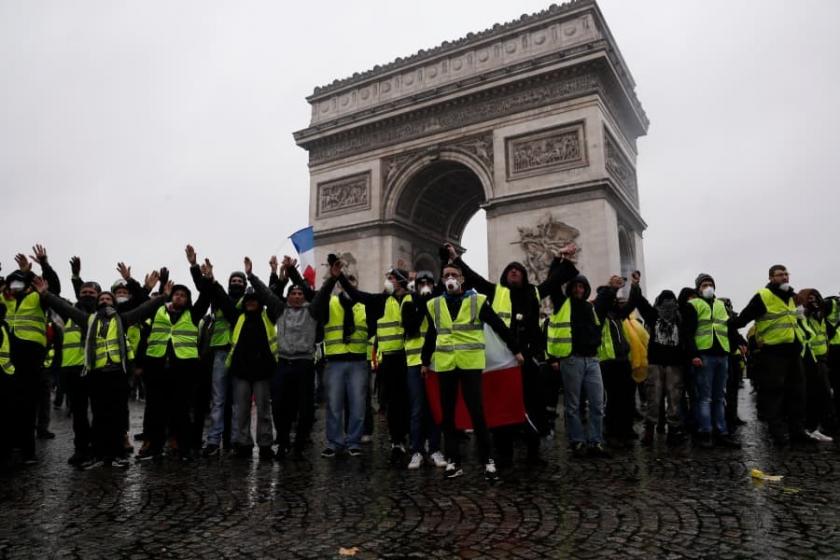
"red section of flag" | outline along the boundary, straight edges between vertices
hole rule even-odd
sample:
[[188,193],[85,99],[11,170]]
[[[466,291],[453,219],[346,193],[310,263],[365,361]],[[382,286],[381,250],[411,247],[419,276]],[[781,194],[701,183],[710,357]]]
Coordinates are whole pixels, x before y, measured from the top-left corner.
[[303,277],[309,285],[309,286],[314,288],[316,279],[316,274],[315,269],[311,266],[307,266],[302,274]]
[[[521,369],[518,366],[482,373],[482,385],[483,407],[487,424],[490,428],[524,423],[526,419],[522,385]],[[438,375],[447,375],[447,373],[438,374],[431,371],[426,377],[426,390],[430,408],[435,422],[440,425],[442,418],[442,413],[438,380]],[[472,424],[461,394],[460,388],[456,405],[456,427],[461,430],[472,428]]]

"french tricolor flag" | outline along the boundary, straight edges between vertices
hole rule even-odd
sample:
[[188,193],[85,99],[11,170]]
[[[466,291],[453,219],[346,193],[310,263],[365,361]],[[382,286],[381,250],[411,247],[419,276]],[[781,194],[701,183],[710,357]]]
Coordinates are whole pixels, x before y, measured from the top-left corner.
[[289,237],[299,255],[299,261],[303,277],[314,289],[316,278],[315,258],[314,249],[314,240],[313,227],[309,226],[294,233]]

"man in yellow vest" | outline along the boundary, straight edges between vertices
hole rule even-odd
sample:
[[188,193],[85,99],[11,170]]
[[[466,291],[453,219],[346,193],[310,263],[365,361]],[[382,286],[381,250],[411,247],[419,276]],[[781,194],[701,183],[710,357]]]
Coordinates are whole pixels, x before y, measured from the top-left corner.
[[825,317],[823,313],[824,301],[820,293],[815,289],[806,288],[799,291],[797,295],[797,303],[804,313],[797,320],[804,337],[803,363],[806,389],[806,410],[805,427],[807,432],[814,440],[824,443],[832,443],[838,434],[837,416],[831,394],[831,387],[829,379],[828,352],[828,342]]
[[791,443],[806,445],[811,445],[816,442],[806,434],[804,426],[805,406],[805,390],[802,360],[803,342],[801,333],[797,326],[797,312],[794,292],[789,282],[789,273],[784,265],[773,265],[769,270],[769,282],[750,301],[736,319],[732,320],[732,327],[741,329],[754,320],[756,344],[760,347],[760,380],[757,401],[760,417],[768,423],[771,437],[776,445],[781,446]]
[[695,416],[697,431],[695,438],[700,447],[710,448],[716,445],[733,448],[741,447],[731,436],[726,423],[725,408],[725,392],[727,381],[730,351],[728,322],[730,317],[722,301],[715,297],[715,281],[710,275],[702,273],[695,279],[695,285],[698,296],[690,301],[684,308],[683,317],[684,338],[691,363],[694,369],[693,381],[695,386],[696,401]]
[[[158,459],[161,455],[166,438],[168,422],[178,447],[178,454],[182,460],[192,460],[194,448],[198,445],[200,438],[196,433],[197,423],[191,418],[192,394],[201,374],[198,346],[199,323],[210,306],[211,284],[202,282],[198,287],[199,298],[193,304],[191,292],[185,285],[175,284],[171,291],[171,301],[158,309],[153,319],[146,351],[144,373],[147,395],[145,424],[148,430],[149,447],[141,450],[137,455],[138,460]],[[192,272],[198,266],[194,249],[189,244],[185,251]]]
[[[40,374],[47,353],[46,323],[46,306],[37,291],[32,289],[32,265],[25,255],[19,253],[15,258],[19,268],[7,277],[3,300],[7,310],[6,318],[10,328],[10,353],[16,372],[12,379],[14,399],[13,414],[14,421],[8,426],[0,427],[4,430],[10,430],[22,451],[24,464],[32,464],[37,462],[35,451],[36,417]],[[60,293],[60,283],[57,275],[48,262],[46,250],[39,244],[33,247],[34,255],[30,258],[40,266],[43,278],[47,281],[49,291],[57,295]]]
[[[93,459],[87,459],[77,465],[84,468],[90,468],[101,465],[125,468],[129,466],[123,445],[125,432],[124,421],[128,404],[127,381],[129,362],[132,358],[125,333],[129,325],[142,321],[156,313],[164,301],[164,295],[153,298],[133,310],[121,313],[117,311],[115,297],[111,292],[100,292],[97,298],[97,307],[94,313],[87,312],[48,292],[46,284],[41,278],[35,278],[34,285],[47,305],[66,320],[84,326],[84,372],[87,379],[93,419],[92,428]],[[166,285],[163,293],[169,293],[172,285]]]
[[421,355],[424,375],[430,370],[438,374],[442,412],[442,424],[447,464],[444,473],[445,478],[456,478],[463,475],[461,460],[459,436],[455,422],[455,411],[459,389],[471,419],[481,461],[485,466],[484,474],[487,481],[494,482],[499,480],[495,462],[491,455],[490,438],[484,413],[482,390],[482,373],[485,367],[485,351],[484,324],[490,326],[500,337],[516,357],[519,366],[525,361],[513,334],[490,306],[485,296],[472,290],[465,294],[463,287],[464,279],[462,271],[458,265],[450,263],[443,267],[442,278],[446,292],[428,301],[427,308],[431,321],[428,327]]
[[344,279],[341,285],[352,301],[363,304],[368,320],[376,323],[376,340],[381,359],[377,373],[379,382],[383,385],[383,398],[391,442],[391,453],[390,460],[393,465],[403,465],[406,457],[405,439],[409,432],[410,412],[404,332],[402,321],[401,304],[406,297],[410,297],[407,291],[409,272],[398,268],[392,268],[386,273],[382,293],[369,293],[358,290]]
[[[498,283],[490,282],[468,267],[452,244],[445,244],[450,260],[462,268],[466,285],[487,297],[492,308],[514,334],[525,359],[522,368],[523,395],[527,414],[527,422],[521,426],[507,426],[493,430],[494,441],[500,465],[507,466],[513,461],[513,439],[516,431],[522,431],[527,447],[527,462],[534,464],[545,463],[539,456],[540,436],[548,433],[545,388],[541,377],[539,363],[545,359],[545,342],[539,320],[543,299],[549,295],[556,280],[551,274],[539,284],[531,284],[526,268],[515,260],[504,267]],[[561,255],[572,256],[578,250],[573,243],[562,248]],[[549,268],[554,271],[556,266]]]

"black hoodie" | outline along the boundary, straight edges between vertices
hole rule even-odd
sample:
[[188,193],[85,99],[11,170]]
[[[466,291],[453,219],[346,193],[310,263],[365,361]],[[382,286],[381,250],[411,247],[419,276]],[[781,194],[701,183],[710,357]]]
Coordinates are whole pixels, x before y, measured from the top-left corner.
[[[557,290],[552,295],[552,301],[555,312],[559,310],[568,298],[571,308],[572,355],[584,357],[595,357],[601,342],[601,327],[595,320],[596,313],[599,321],[603,323],[612,300],[607,293],[599,294],[594,305],[588,301],[591,291],[591,287],[587,278],[583,274],[578,274],[569,280],[564,293]],[[580,299],[571,296],[573,286],[579,283],[585,286],[584,298]]]

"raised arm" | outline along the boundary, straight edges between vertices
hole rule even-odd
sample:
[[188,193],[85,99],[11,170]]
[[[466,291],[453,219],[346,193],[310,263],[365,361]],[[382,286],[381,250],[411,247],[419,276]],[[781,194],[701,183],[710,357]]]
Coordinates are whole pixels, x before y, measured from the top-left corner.
[[309,311],[312,317],[319,321],[324,316],[329,304],[329,300],[335,285],[342,273],[343,262],[338,260],[330,266],[330,271],[329,275],[324,281],[322,286],[313,299],[309,307]]
[[766,307],[759,294],[755,294],[738,316],[730,320],[730,323],[734,328],[739,329],[744,327],[749,323],[760,317],[766,313]]
[[80,292],[81,286],[83,285],[83,281],[80,276],[81,262],[79,256],[74,256],[70,259],[71,273],[71,282],[73,286],[76,299],[78,300]]
[[41,277],[36,277],[33,281],[33,286],[39,293],[43,304],[53,310],[66,321],[73,320],[76,324],[81,325],[86,327],[89,314],[77,308],[67,301],[48,291],[45,281]]
[[47,253],[45,247],[39,244],[32,247],[34,255],[31,255],[31,259],[39,264],[42,272],[42,277],[47,281],[49,293],[50,292],[58,296],[61,292],[61,286],[59,278],[55,271],[49,263]]
[[285,273],[285,277],[289,279],[293,285],[298,285],[302,287],[306,301],[312,301],[316,294],[315,290],[311,288],[301,275],[296,266],[296,260],[286,256],[283,261],[283,269]]
[[169,282],[164,289],[164,294],[157,295],[152,297],[134,309],[121,313],[120,315],[125,326],[127,326],[140,323],[153,316],[161,306],[165,303],[168,296],[171,292],[172,282]]
[[244,257],[244,265],[245,273],[258,298],[268,307],[267,311],[269,315],[275,318],[280,316],[285,308],[285,304],[282,299],[273,293],[257,276],[253,274],[252,265],[252,260],[248,257]]
[[450,255],[450,259],[461,268],[464,276],[465,284],[473,288],[478,292],[485,295],[492,301],[495,294],[496,284],[489,281],[469,267],[458,254],[454,246],[450,244],[444,245],[448,250]]

